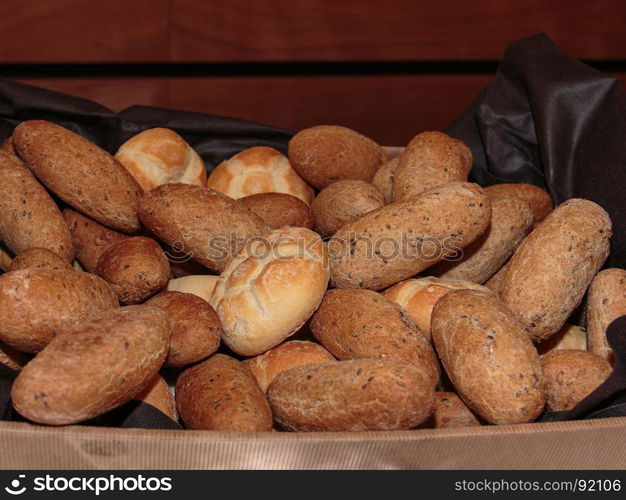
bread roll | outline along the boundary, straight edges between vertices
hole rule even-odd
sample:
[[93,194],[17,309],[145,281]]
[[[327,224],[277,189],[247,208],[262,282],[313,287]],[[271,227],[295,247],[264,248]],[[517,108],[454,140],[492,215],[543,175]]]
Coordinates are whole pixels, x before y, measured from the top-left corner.
[[556,350],[570,349],[581,350],[587,350],[587,341],[585,329],[579,326],[567,323],[561,328],[561,330],[547,340],[536,345],[539,354],[543,355]]
[[108,153],[86,139],[67,129],[49,122],[38,120],[23,121],[13,132],[13,143],[18,153],[34,174],[44,185],[71,206],[108,227],[125,232],[136,232],[140,227],[137,211],[137,203],[142,189],[124,167]]
[[162,184],[174,182],[205,186],[207,176],[203,160],[183,138],[173,130],[165,128],[153,128],[144,131],[132,137],[119,147],[115,157],[130,173],[140,185],[144,192]]
[[502,266],[490,279],[485,282],[484,286],[499,295],[501,291],[502,286],[508,265],[508,262]]
[[16,152],[13,144],[13,140],[12,136],[8,136],[3,142],[1,147],[4,152],[17,156],[17,152]]
[[149,404],[159,410],[171,419],[178,422],[178,417],[174,397],[163,377],[158,374],[157,373],[149,384],[141,393],[134,397],[134,399]]
[[0,271],[7,271],[13,259],[10,253],[0,242]]
[[220,344],[222,328],[216,313],[206,301],[192,294],[170,291],[157,294],[145,303],[149,305],[154,305],[164,310],[170,321],[171,338],[168,352],[165,362],[165,366],[179,367],[191,364],[206,358],[216,352]]
[[219,276],[211,275],[191,275],[169,280],[166,289],[169,291],[174,291],[193,294],[209,302],[219,278]]
[[606,330],[612,321],[626,314],[626,269],[611,268],[602,271],[596,275],[589,288],[587,303],[587,339],[590,351],[608,361],[614,363],[614,355],[606,337]]
[[220,276],[211,300],[223,326],[223,340],[230,349],[241,355],[254,356],[276,346],[299,329],[313,313],[321,301],[328,285],[329,273],[326,250],[319,235],[305,228],[289,227],[268,232],[264,238],[251,242],[233,259]]
[[260,355],[247,359],[243,363],[247,365],[256,379],[263,392],[266,392],[268,386],[278,374],[286,370],[306,364],[326,362],[335,360],[331,353],[322,346],[313,342],[294,340],[285,342]]
[[292,167],[288,159],[275,149],[264,146],[257,146],[242,151],[217,166],[210,174],[207,183],[208,187],[236,199],[259,193],[274,192],[289,194],[298,198],[308,204],[312,202],[314,193],[310,186],[304,181]]
[[0,342],[0,365],[3,365],[15,371],[21,371],[30,359],[28,356],[23,353],[12,348],[4,343]]
[[68,229],[62,218],[60,210],[44,188],[21,161],[16,157],[0,151],[0,239],[13,254],[18,254],[30,248],[46,248],[69,262],[74,258],[74,251]]
[[426,427],[441,428],[456,428],[480,426],[480,422],[463,401],[459,398],[457,394],[450,392],[436,392],[434,406],[429,420],[431,425]]
[[396,172],[400,161],[400,157],[396,157],[383,164],[378,170],[371,181],[374,186],[382,193],[387,204],[393,202],[393,185]]
[[64,209],[63,216],[71,235],[72,243],[76,251],[76,258],[85,269],[91,273],[95,273],[98,261],[103,252],[115,243],[129,238],[128,235],[112,230],[85,216],[71,209]]
[[494,197],[517,198],[527,202],[530,206],[533,216],[533,228],[537,226],[551,212],[554,207],[551,197],[544,189],[534,185],[522,183],[506,183],[502,184],[497,184],[484,188],[489,195]]
[[412,139],[406,147],[401,156],[394,178],[392,196],[394,202],[405,201],[415,197],[428,190],[451,182],[462,181],[467,181],[472,165],[472,154],[468,147],[461,141],[450,137],[443,133],[435,131],[421,133]]
[[343,226],[362,215],[383,207],[385,203],[382,193],[370,183],[358,180],[343,180],[331,184],[321,190],[314,200],[311,206],[315,217],[315,230],[323,237],[330,236]]
[[31,248],[26,250],[15,257],[7,270],[12,271],[31,268],[40,269],[67,270],[75,270],[69,262],[62,258],[57,254],[45,248]]
[[431,338],[431,319],[432,311],[437,301],[451,291],[455,290],[466,289],[489,292],[485,287],[468,281],[430,277],[411,279],[401,282],[384,291],[383,295],[399,304],[417,324],[423,334],[429,339]]
[[354,179],[370,182],[376,172],[388,158],[384,149],[374,141],[355,131],[345,127],[326,125],[321,125],[305,129],[297,133],[289,142],[288,153],[289,159],[293,167],[304,180],[317,189],[322,189],[332,183],[341,180]]
[[309,205],[298,198],[288,194],[282,193],[260,193],[239,198],[239,201],[249,208],[251,211],[263,219],[268,226],[273,229],[277,229],[287,226],[313,228],[314,218],[313,213]]

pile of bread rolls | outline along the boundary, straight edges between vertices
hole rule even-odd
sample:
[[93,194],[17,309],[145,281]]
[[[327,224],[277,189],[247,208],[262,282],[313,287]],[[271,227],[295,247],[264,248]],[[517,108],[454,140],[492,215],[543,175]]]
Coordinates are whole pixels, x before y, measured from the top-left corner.
[[[265,146],[249,148],[224,161],[207,176],[200,156],[174,131],[162,128],[145,130],[121,145],[114,156],[69,130],[50,122],[34,120],[18,124],[0,154],[0,362],[19,372],[11,389],[14,408],[32,422],[51,425],[73,424],[92,419],[134,399],[151,404],[189,429],[248,431],[365,431],[533,422],[546,410],[570,410],[611,375],[612,353],[604,335],[609,322],[626,313],[626,270],[601,270],[610,250],[611,220],[602,208],[589,200],[572,199],[553,209],[551,197],[541,188],[524,184],[502,184],[483,188],[467,181],[473,158],[467,145],[440,132],[420,132],[396,158],[369,138],[342,126],[318,126],[303,130],[290,139],[287,156]],[[579,308],[588,289],[585,320]]]

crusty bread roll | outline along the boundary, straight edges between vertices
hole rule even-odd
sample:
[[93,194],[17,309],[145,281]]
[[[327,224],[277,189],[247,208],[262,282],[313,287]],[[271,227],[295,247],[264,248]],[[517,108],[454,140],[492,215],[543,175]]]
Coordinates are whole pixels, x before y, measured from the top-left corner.
[[488,288],[468,281],[452,279],[444,279],[433,277],[426,277],[417,279],[408,279],[397,284],[384,291],[383,295],[399,304],[415,321],[421,330],[427,337],[431,339],[431,319],[432,311],[437,301],[452,290],[469,289],[492,293]]
[[209,302],[215,288],[219,276],[211,275],[191,275],[169,280],[166,289],[168,291],[174,291],[193,294]]
[[119,147],[115,157],[130,173],[140,185],[144,192],[162,184],[173,182],[200,185],[205,185],[207,177],[203,160],[187,142],[178,134],[174,131],[166,128],[152,128],[144,131],[132,137]]
[[313,189],[297,174],[286,157],[273,148],[262,146],[256,146],[245,150],[224,161],[213,170],[209,176],[207,183],[208,187],[221,192],[235,199],[254,194],[268,192],[276,192],[289,194],[296,197],[310,205],[314,195]]
[[252,212],[261,217],[270,228],[277,229],[286,226],[305,227],[309,229],[313,229],[314,217],[311,207],[306,203],[300,199],[288,194],[282,193],[259,193],[241,198],[239,201],[249,208]]
[[50,250],[43,248],[29,248],[18,255],[13,259],[7,271],[12,271],[31,268],[40,269],[67,270],[74,270],[73,266],[69,262]]
[[330,361],[335,361],[335,357],[322,346],[313,342],[294,340],[285,342],[274,348],[262,354],[244,361],[244,363],[249,367],[262,390],[266,392],[268,386],[278,374],[286,370],[309,363],[320,363]]
[[156,374],[148,386],[138,395],[134,397],[134,399],[147,403],[161,411],[171,419],[178,422],[178,415],[176,409],[175,401],[172,393],[169,388],[167,383],[161,375]]
[[536,345],[539,354],[543,355],[555,350],[573,349],[587,351],[587,334],[584,328],[572,324],[566,323],[561,330],[546,341]]
[[12,348],[4,343],[0,342],[0,365],[3,365],[15,371],[21,371],[30,359],[27,355],[23,353]]
[[10,136],[6,138],[2,144],[1,149],[6,152],[13,155],[17,156],[13,143],[13,139],[12,136]]
[[261,239],[251,240],[237,256],[231,260],[218,280],[211,302],[221,321],[224,330],[223,339],[229,348],[241,355],[254,356],[276,346],[299,329],[320,304],[327,287],[330,274],[326,250],[320,236],[305,228],[287,227],[269,232]]
[[485,188],[485,191],[492,197],[517,198],[526,201],[530,206],[533,216],[533,227],[536,227],[551,212],[554,207],[552,199],[549,193],[543,189],[534,185],[522,183],[506,183],[502,184],[496,184]]
[[380,167],[374,176],[371,183],[382,193],[387,204],[393,202],[393,185],[395,176],[399,163],[400,157],[398,157],[391,159]]

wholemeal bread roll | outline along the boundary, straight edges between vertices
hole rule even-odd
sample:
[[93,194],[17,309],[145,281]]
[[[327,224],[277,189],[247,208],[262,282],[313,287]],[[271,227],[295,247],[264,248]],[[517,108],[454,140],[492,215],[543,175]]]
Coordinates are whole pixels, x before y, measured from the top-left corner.
[[405,201],[415,197],[432,188],[452,182],[459,181],[466,181],[472,166],[472,155],[470,150],[462,141],[452,138],[441,132],[433,131],[427,131],[419,134],[410,141],[400,157],[399,163],[394,177],[392,194],[393,202]]
[[242,362],[248,366],[256,379],[263,392],[266,392],[268,386],[278,374],[286,370],[309,363],[318,363],[330,361],[335,361],[334,356],[322,346],[313,342],[307,341],[292,340],[281,344],[258,356],[246,360]]
[[468,281],[430,277],[406,280],[391,287],[382,293],[385,297],[398,303],[411,317],[415,321],[422,332],[427,338],[431,339],[431,317],[433,309],[438,300],[453,290],[468,289],[489,292],[485,287]]
[[15,156],[17,156],[17,152],[15,150],[13,143],[13,138],[14,137],[10,136],[3,141],[1,148],[4,151]]
[[390,160],[381,166],[374,176],[371,182],[383,195],[386,203],[391,203],[393,200],[393,185],[395,176],[399,163],[400,157],[397,157]]
[[23,353],[12,348],[4,343],[0,342],[0,365],[3,365],[15,371],[21,371],[30,359],[28,356]]
[[7,271],[12,261],[13,257],[12,257],[10,252],[0,243],[0,271]]
[[141,227],[137,215],[137,203],[142,189],[124,167],[108,153],[86,139],[67,129],[49,122],[38,120],[23,121],[13,132],[13,143],[18,153],[34,174],[44,185],[71,206],[104,225],[125,232],[135,232]]
[[191,275],[169,280],[166,290],[193,294],[209,302],[219,278],[219,276],[211,275]]
[[602,271],[596,275],[589,288],[587,303],[587,339],[589,346],[589,350],[611,363],[614,363],[614,355],[606,337],[606,330],[612,321],[626,314],[626,269],[610,268]]
[[479,420],[459,397],[457,394],[449,392],[435,392],[435,401],[431,415],[427,423],[424,427],[441,428],[454,428],[480,426],[481,424]]
[[328,285],[329,271],[326,250],[319,235],[305,228],[289,227],[268,232],[264,238],[249,243],[229,264],[219,278],[211,302],[221,321],[224,330],[223,339],[227,346],[236,353],[247,356],[254,356],[274,347],[298,330],[313,313],[321,301]]
[[544,342],[537,344],[537,349],[539,354],[543,355],[555,350],[571,349],[582,350],[587,350],[587,335],[585,329],[579,326],[567,323],[566,323],[560,331]]
[[42,248],[31,248],[26,250],[15,257],[7,270],[12,271],[31,268],[40,269],[67,270],[74,270],[73,266],[67,261],[48,249]]
[[485,190],[491,197],[517,198],[527,202],[530,206],[533,216],[533,227],[536,227],[552,210],[554,206],[550,195],[546,191],[539,187],[534,185],[522,183],[506,183],[502,184],[496,184],[485,188]]
[[30,248],[45,248],[55,253],[69,262],[74,258],[74,251],[68,229],[56,204],[44,188],[37,180],[22,161],[16,157],[0,151],[0,239],[12,254],[18,254]]
[[144,192],[162,184],[176,182],[190,184],[205,185],[207,177],[203,160],[183,138],[171,129],[163,128],[152,128],[144,131],[134,136],[121,145],[114,157],[131,173]]
[[315,217],[315,230],[323,237],[330,236],[343,226],[362,215],[371,212],[384,206],[385,202],[383,195],[378,189],[368,182],[357,180],[343,180],[331,184],[321,190],[314,200],[311,206]]
[[241,198],[238,200],[251,210],[251,211],[263,219],[268,226],[273,229],[278,229],[285,226],[304,227],[312,230],[314,222],[314,217],[310,206],[300,199],[288,194],[282,193],[259,193]]
[[504,280],[508,266],[508,261],[490,278],[484,284],[485,287],[493,291],[499,295],[501,292],[502,284]]
[[149,385],[141,393],[134,397],[134,399],[151,405],[159,410],[173,420],[178,422],[178,415],[176,409],[175,401],[172,393],[169,388],[167,383],[161,375],[157,374],[153,378]]
[[288,152],[289,160],[300,176],[311,185],[317,189],[322,189],[332,183],[340,180],[355,179],[370,182],[376,172],[388,158],[387,154],[383,148],[374,141],[356,131],[341,126],[321,125],[304,129],[293,136],[289,143]]
[[274,192],[290,194],[310,205],[314,195],[312,188],[304,181],[292,167],[288,159],[275,149],[264,146],[258,146],[244,150],[218,165],[210,174],[206,186],[236,199],[255,194],[269,192]]

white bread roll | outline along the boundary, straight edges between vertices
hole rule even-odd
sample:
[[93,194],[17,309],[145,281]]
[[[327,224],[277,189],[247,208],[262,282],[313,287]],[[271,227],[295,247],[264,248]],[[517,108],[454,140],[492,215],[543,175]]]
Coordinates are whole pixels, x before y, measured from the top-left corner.
[[293,340],[285,342],[262,354],[243,361],[251,370],[263,392],[266,392],[267,388],[276,376],[280,373],[291,368],[311,363],[320,363],[330,361],[336,361],[332,354],[322,346],[313,342]]
[[224,161],[213,170],[209,176],[207,183],[208,187],[236,199],[255,194],[269,192],[275,192],[289,194],[298,198],[310,205],[314,196],[314,191],[297,173],[290,164],[288,158],[273,148],[262,146],[257,146],[245,150]]
[[271,231],[262,238],[250,240],[244,249],[228,264],[219,279],[210,302],[220,318],[223,328],[223,340],[230,349],[239,354],[247,356],[257,355],[276,346],[299,329],[319,306],[327,287],[330,274],[326,249],[319,235],[305,228],[295,227],[287,227]]
[[152,128],[144,131],[134,136],[121,145],[114,157],[127,169],[140,185],[144,193],[159,185],[169,183],[182,183],[198,185],[204,185],[207,177],[203,160],[179,134],[167,128]]
[[538,351],[540,355],[546,354],[554,350],[563,350],[567,349],[582,350],[588,350],[587,343],[587,333],[584,328],[572,324],[566,323],[561,330],[545,341],[536,345]]
[[388,298],[398,303],[415,321],[424,334],[431,339],[431,317],[433,308],[438,300],[451,291],[462,289],[468,289],[481,291],[496,295],[492,291],[481,285],[464,280],[452,279],[445,279],[433,277],[427,277],[416,279],[409,279],[401,282],[387,289],[383,294]]
[[215,288],[219,276],[211,275],[190,275],[183,277],[172,279],[167,283],[166,290],[169,291],[174,291],[193,294],[209,302]]

